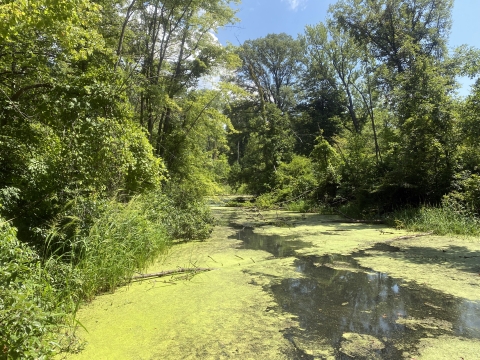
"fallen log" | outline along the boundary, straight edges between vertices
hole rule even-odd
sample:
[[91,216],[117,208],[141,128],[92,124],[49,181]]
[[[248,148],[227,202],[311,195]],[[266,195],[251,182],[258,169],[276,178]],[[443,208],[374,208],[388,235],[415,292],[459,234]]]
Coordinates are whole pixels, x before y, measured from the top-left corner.
[[376,219],[370,220],[350,219],[332,219],[334,220],[323,221],[326,223],[350,223],[369,224],[383,224],[385,223],[384,220]]
[[433,230],[429,232],[416,234],[411,235],[407,235],[394,238],[388,240],[383,242],[387,243],[399,240],[405,240],[409,239],[414,238],[431,235],[433,234]]
[[195,273],[208,271],[215,270],[214,268],[179,268],[177,269],[164,271],[155,273],[143,274],[136,275],[132,277],[132,280],[145,279],[145,278],[160,277],[171,275],[174,275],[184,273]]
[[344,217],[346,219],[336,220],[332,220],[328,222],[343,223],[355,223],[374,224],[383,224],[385,220],[378,219],[366,220],[354,219],[348,216],[339,210],[337,209],[333,209],[333,211],[337,213],[339,215]]

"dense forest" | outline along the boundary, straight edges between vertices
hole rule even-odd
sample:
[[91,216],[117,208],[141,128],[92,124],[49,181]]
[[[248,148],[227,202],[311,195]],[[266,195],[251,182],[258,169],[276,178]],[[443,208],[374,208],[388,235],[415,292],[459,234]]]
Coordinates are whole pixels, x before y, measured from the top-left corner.
[[[285,206],[294,210],[336,212],[357,219],[380,219],[396,226],[447,233],[479,234],[480,197],[480,51],[467,45],[452,50],[448,45],[453,0],[341,0],[330,7],[326,21],[308,27],[297,38],[281,33],[222,47],[213,35],[217,29],[236,22],[233,0],[153,0],[149,2],[97,0],[3,0],[0,7],[0,358],[37,358],[75,349],[76,341],[71,329],[81,325],[74,317],[80,303],[128,282],[137,270],[145,268],[175,240],[205,240],[215,224],[204,199],[219,193],[239,193],[255,195],[257,207]],[[458,96],[459,76],[476,80],[467,97]]]

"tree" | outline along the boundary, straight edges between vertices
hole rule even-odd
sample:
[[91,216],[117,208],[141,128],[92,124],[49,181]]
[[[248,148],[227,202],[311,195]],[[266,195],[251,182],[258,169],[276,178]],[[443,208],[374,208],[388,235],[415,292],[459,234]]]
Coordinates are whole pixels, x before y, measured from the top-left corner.
[[242,178],[251,192],[255,194],[260,194],[273,189],[275,185],[275,174],[279,165],[284,162],[289,162],[292,156],[294,141],[293,134],[290,127],[290,121],[287,114],[282,114],[280,110],[273,104],[267,104],[264,110],[250,120],[250,126],[253,132],[249,134],[249,138],[245,148],[244,156],[240,159],[240,164],[242,168]]
[[371,45],[372,55],[392,71],[401,73],[413,65],[417,54],[434,57],[438,59],[442,58],[446,52],[447,37],[451,24],[451,12],[453,5],[453,0],[342,0],[331,6],[329,10],[337,24],[352,34],[359,43]]
[[306,32],[308,59],[312,64],[308,67],[315,71],[317,76],[322,80],[325,80],[334,91],[342,91],[347,101],[345,105],[348,111],[353,127],[353,131],[359,133],[361,129],[361,122],[357,114],[354,96],[355,87],[358,89],[357,83],[361,77],[359,70],[359,64],[362,59],[362,51],[354,42],[352,38],[342,30],[337,28],[330,22],[328,27],[321,23],[315,26],[306,26]]
[[[130,93],[131,100],[135,105],[139,123],[147,129],[152,144],[156,149],[156,154],[165,158],[168,168],[172,159],[171,155],[177,150],[170,146],[183,138],[176,135],[179,131],[189,132],[187,123],[181,120],[196,114],[185,114],[196,107],[183,107],[179,105],[187,98],[193,99],[189,94],[198,85],[201,78],[222,66],[229,66],[230,61],[236,61],[229,53],[229,49],[221,46],[212,34],[217,28],[234,21],[234,11],[228,6],[231,1],[221,0],[201,0],[157,1],[146,3],[131,2],[125,9],[125,19],[119,37],[117,52],[119,58],[118,63],[131,73],[136,85]],[[135,36],[125,36],[129,31],[134,32]]]
[[263,38],[245,41],[238,49],[238,53],[242,61],[242,65],[238,72],[238,80],[240,85],[252,93],[257,93],[260,97],[260,101],[267,103],[273,103],[282,111],[288,111],[294,104],[294,91],[293,87],[298,75],[302,50],[301,41],[293,39],[290,35],[282,33],[280,34],[270,34]]
[[0,190],[13,195],[1,212],[9,218],[14,218],[21,238],[42,243],[46,229],[73,198],[103,198],[115,195],[119,190],[128,195],[158,186],[163,177],[162,160],[155,158],[142,130],[132,120],[132,113],[122,83],[122,74],[112,71],[114,59],[105,47],[97,28],[99,24],[99,7],[88,1],[79,1],[10,2],[2,6],[0,16],[4,20],[0,26],[0,66],[2,70],[0,76]]

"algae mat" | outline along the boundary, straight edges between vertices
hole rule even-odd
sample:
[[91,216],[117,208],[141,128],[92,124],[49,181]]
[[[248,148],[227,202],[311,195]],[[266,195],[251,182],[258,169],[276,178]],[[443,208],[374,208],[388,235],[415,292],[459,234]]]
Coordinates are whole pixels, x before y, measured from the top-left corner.
[[[217,269],[209,272],[198,274],[190,279],[180,278],[159,279],[136,283],[110,294],[100,296],[79,311],[78,318],[88,331],[79,330],[79,336],[87,342],[83,352],[70,357],[74,359],[216,359],[226,358],[277,359],[289,358],[290,345],[278,330],[292,325],[293,321],[288,314],[280,315],[270,310],[274,305],[272,297],[259,286],[252,284],[252,276],[246,273],[246,269],[253,271],[259,269],[277,277],[277,269],[289,268],[287,259],[275,265],[266,260],[270,254],[261,251],[235,249],[235,241],[226,239],[234,232],[219,226],[209,242],[174,245],[166,259],[152,267],[151,272],[190,266],[211,267]],[[257,277],[257,283],[262,282],[261,277]]]
[[[356,358],[415,359],[449,358],[453,355],[467,359],[480,352],[478,333],[480,318],[476,303],[463,301],[478,301],[480,297],[476,257],[480,248],[478,239],[459,239],[431,237],[390,241],[406,233],[374,225],[342,223],[338,217],[272,211],[268,212],[217,207],[212,209],[220,222],[209,241],[175,244],[167,256],[152,267],[149,272],[192,266],[215,268],[214,270],[196,275],[146,280],[98,297],[79,311],[78,318],[89,332],[79,329],[79,336],[87,342],[84,351],[67,357],[73,359],[344,359]],[[442,319],[443,308],[434,299],[446,292],[465,308],[472,307],[473,322],[455,320],[456,313]],[[408,291],[422,294],[408,298],[421,303],[414,317],[406,314],[405,298],[396,298],[410,283],[421,288]],[[355,328],[354,323],[367,324],[366,319],[375,319],[376,335],[364,330],[347,331],[342,329]],[[392,329],[408,334],[395,343],[384,329]],[[473,328],[470,332],[458,332],[458,326]],[[408,280],[402,282],[388,277],[386,273]],[[441,269],[436,278],[431,266]],[[385,303],[391,294],[394,299],[392,305]],[[372,246],[383,242],[389,242],[391,246]],[[330,337],[334,332],[339,332],[336,340]],[[351,321],[344,326],[337,321]],[[341,300],[338,294],[345,295],[347,300]],[[349,316],[360,314],[353,321]]]

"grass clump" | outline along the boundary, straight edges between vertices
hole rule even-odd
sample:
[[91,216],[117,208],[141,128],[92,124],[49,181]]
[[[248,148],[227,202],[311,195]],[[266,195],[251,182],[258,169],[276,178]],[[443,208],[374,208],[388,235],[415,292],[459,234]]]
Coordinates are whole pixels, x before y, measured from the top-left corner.
[[465,235],[476,236],[480,235],[480,223],[479,219],[468,211],[453,204],[447,201],[443,201],[441,206],[437,207],[425,205],[419,208],[409,208],[397,211],[388,217],[388,223],[399,228],[414,231],[420,231],[424,232],[431,231],[436,234],[441,235]]
[[125,204],[114,201],[107,204],[101,216],[97,218],[87,234],[81,234],[73,239],[72,248],[74,258],[74,266],[81,272],[83,280],[81,298],[92,299],[99,291],[112,291],[117,287],[129,281],[135,272],[145,269],[155,258],[165,250],[168,245],[169,241],[165,227],[161,222],[162,216],[152,211],[146,204],[145,199],[137,197]]

